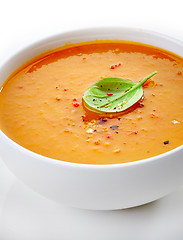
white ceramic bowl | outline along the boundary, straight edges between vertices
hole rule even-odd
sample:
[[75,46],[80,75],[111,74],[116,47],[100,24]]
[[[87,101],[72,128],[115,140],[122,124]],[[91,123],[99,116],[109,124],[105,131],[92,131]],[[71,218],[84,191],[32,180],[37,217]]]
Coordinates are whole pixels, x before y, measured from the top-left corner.
[[[105,165],[94,165],[70,163],[56,160],[45,157],[32,152],[20,146],[11,140],[4,134],[0,130],[0,155],[6,164],[13,173],[27,185],[37,192],[49,198],[68,205],[86,209],[91,209],[106,210],[127,208],[144,204],[162,197],[177,188],[183,181],[183,145],[177,148],[164,154],[151,158],[130,163]],[[10,74],[24,62],[48,50],[56,48],[63,45],[68,42],[73,43],[99,39],[117,39],[135,41],[149,44],[163,48],[173,52],[183,57],[183,43],[167,36],[145,30],[138,29],[118,28],[99,28],[97,29],[89,29],[70,32],[57,35],[38,42],[20,51],[5,62],[0,69],[0,84],[1,86]]]

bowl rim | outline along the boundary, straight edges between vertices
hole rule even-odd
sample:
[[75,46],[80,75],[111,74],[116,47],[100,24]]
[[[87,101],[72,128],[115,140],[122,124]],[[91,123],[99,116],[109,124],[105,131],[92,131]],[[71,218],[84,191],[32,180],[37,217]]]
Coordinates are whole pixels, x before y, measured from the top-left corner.
[[[0,129],[0,138],[4,138],[4,142],[10,147],[20,152],[29,157],[36,158],[36,162],[39,158],[39,160],[45,163],[51,164],[53,163],[57,165],[62,165],[68,167],[74,167],[94,169],[100,169],[121,168],[133,166],[138,166],[143,165],[146,163],[150,163],[162,160],[167,157],[183,149],[183,145],[182,145],[164,153],[148,158],[138,160],[124,163],[102,164],[89,164],[81,163],[69,162],[48,157],[39,154],[25,148],[14,141],[10,138]],[[12,54],[8,55],[5,60],[0,63],[0,72],[4,66],[15,57],[20,55],[24,53],[25,51],[37,46],[51,41],[65,35],[72,34],[80,34],[90,32],[90,33],[98,31],[103,31],[107,33],[106,31],[115,33],[118,31],[130,31],[134,33],[141,32],[148,34],[155,37],[159,37],[170,41],[183,46],[183,41],[179,40],[168,35],[164,34],[144,28],[124,27],[103,27],[99,27],[83,28],[75,30],[64,31],[56,34],[52,34],[51,36],[47,36],[43,38],[36,40],[32,43],[30,43],[21,48],[21,47]],[[136,42],[134,41],[128,40],[131,42]]]

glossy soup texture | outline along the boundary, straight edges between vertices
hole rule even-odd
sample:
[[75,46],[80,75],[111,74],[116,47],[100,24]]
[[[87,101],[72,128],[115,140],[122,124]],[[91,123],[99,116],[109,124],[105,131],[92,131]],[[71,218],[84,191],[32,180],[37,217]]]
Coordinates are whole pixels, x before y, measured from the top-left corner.
[[[27,149],[44,156],[69,162],[92,164],[109,164],[130,162],[147,158],[158,155],[173,149],[183,144],[183,59],[167,51],[150,46],[137,43],[118,41],[96,41],[79,44],[68,45],[50,52],[46,53],[27,63],[10,76],[3,86],[0,93],[0,127],[3,132],[14,141]],[[103,77],[121,77],[137,82],[155,70],[159,73],[144,84],[144,98],[127,111],[115,116],[109,114],[99,115],[86,109],[82,101],[83,93],[94,83]]]

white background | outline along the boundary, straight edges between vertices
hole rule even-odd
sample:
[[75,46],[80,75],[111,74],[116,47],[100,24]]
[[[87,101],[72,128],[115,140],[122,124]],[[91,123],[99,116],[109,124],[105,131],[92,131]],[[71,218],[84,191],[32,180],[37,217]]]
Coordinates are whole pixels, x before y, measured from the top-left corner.
[[[11,174],[0,159],[0,240],[84,240],[119,240],[146,240],[183,240],[183,189],[179,189],[170,195],[156,202],[140,207],[127,210],[102,212],[100,211],[87,211],[70,208],[55,203],[42,197],[28,189]],[[145,28],[167,34],[176,38],[183,40],[183,4],[181,0],[168,1],[160,0],[140,0],[136,1],[128,0],[124,1],[116,0],[94,0],[86,1],[77,0],[53,1],[32,0],[28,1],[24,0],[0,0],[0,63],[11,54],[24,46],[46,36],[65,31],[83,28],[102,26],[120,26]]]

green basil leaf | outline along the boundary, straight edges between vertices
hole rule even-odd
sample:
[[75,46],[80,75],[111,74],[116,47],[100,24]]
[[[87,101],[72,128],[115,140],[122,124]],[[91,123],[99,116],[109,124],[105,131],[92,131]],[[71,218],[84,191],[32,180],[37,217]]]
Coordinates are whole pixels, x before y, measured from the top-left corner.
[[136,83],[126,79],[109,77],[111,78],[104,78],[98,81],[91,86],[84,94],[83,99],[87,106],[91,108],[92,109],[103,112],[107,112],[111,113],[115,112],[119,112],[123,111],[127,109],[133,105],[138,101],[139,101],[143,94],[143,84],[150,78],[156,74],[157,74],[157,70],[141,80],[140,82]]

